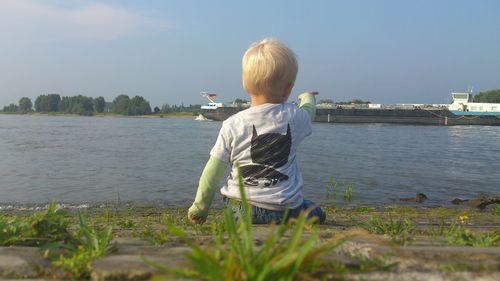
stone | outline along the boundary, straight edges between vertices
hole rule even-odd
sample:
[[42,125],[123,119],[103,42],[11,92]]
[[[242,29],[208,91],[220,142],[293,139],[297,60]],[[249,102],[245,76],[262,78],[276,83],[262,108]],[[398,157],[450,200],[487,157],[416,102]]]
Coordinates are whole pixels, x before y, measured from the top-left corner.
[[23,258],[11,255],[0,255],[0,277],[17,278],[25,278],[36,277],[38,274],[30,264]]
[[347,280],[385,281],[454,281],[495,281],[500,280],[500,273],[496,272],[484,273],[462,272],[451,272],[447,273],[437,272],[428,272],[413,271],[409,272],[378,272],[355,274],[350,275]]
[[181,267],[185,260],[182,256],[177,256],[175,255],[162,257],[158,256],[144,256],[144,257],[137,255],[112,255],[96,261],[92,263],[93,270],[91,274],[91,280],[95,281],[116,280],[149,280],[153,274],[158,273],[158,270],[147,264],[144,260],[145,259],[151,262],[160,264],[160,265],[172,267]]

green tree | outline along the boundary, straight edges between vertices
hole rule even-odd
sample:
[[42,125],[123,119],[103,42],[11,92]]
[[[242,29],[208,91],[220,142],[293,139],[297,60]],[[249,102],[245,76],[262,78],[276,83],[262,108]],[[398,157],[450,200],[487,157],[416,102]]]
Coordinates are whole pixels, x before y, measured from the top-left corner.
[[61,100],[61,98],[59,94],[51,94],[47,95],[39,95],[35,101],[35,108],[37,112],[58,112],[59,110],[59,104]]
[[94,111],[93,104],[93,100],[91,97],[81,96],[83,95],[79,95],[70,98],[70,113],[72,113],[82,115],[92,115]]
[[129,105],[129,111],[128,111],[130,115],[144,115],[151,114],[151,108],[149,102],[145,100],[142,96],[135,96],[130,100]]
[[317,102],[319,104],[334,104],[334,101],[331,99],[322,99]]
[[59,110],[60,112],[76,114],[83,115],[93,115],[94,110],[93,103],[93,98],[80,95],[76,96],[70,97],[63,96],[59,104]]
[[39,112],[43,112],[44,110],[44,109],[48,108],[48,105],[45,104],[48,100],[45,95],[39,95],[35,100],[34,106],[36,111]]
[[129,115],[129,105],[130,99],[128,95],[120,95],[114,99],[113,104],[113,112],[119,114],[125,115]]
[[241,105],[249,102],[245,99],[236,98],[233,103],[237,105]]
[[18,112],[18,106],[12,103],[13,104],[7,105],[9,106],[4,106],[3,111],[6,112]]
[[63,96],[59,104],[59,111],[62,112],[67,113],[71,113],[71,97],[65,96]]
[[369,101],[364,101],[360,99],[355,99],[349,102],[352,104],[367,104],[371,102]]
[[355,104],[368,104],[372,102],[368,101],[364,101],[360,99],[355,99],[350,101],[344,102],[337,102],[337,104],[342,104],[346,105]]
[[500,89],[497,89],[488,91],[485,92],[481,92],[478,94],[473,97],[474,102],[487,103],[500,103]]
[[154,109],[154,113],[157,114],[160,112],[160,108],[157,106],[155,106]]
[[61,98],[59,94],[50,94],[48,95],[49,103],[49,112],[58,112],[59,110],[59,103],[61,100]]
[[104,111],[104,110],[106,103],[104,97],[100,96],[101,97],[98,97],[93,100],[94,110],[99,113],[105,112]]
[[18,110],[25,113],[25,112],[29,112],[32,111],[32,107],[33,105],[30,98],[26,97],[24,97],[19,100],[19,106]]
[[170,105],[168,104],[164,104],[161,109],[160,112],[164,114],[172,112],[172,109]]

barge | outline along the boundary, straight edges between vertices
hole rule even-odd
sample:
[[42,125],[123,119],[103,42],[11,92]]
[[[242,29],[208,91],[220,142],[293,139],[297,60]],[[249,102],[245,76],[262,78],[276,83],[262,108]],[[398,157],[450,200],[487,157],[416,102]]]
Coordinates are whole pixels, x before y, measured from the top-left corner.
[[[472,93],[452,93],[453,102],[448,105],[427,105],[421,104],[395,105],[368,104],[363,106],[355,105],[350,105],[328,104],[329,105],[318,104],[315,122],[332,123],[383,123],[450,126],[453,125],[483,125],[500,126],[500,104],[496,103],[478,103],[472,102]],[[201,112],[203,116],[211,120],[222,121],[234,114],[249,107],[246,105],[241,105],[217,103],[213,100],[213,96],[206,96],[210,101],[210,103],[201,107]]]

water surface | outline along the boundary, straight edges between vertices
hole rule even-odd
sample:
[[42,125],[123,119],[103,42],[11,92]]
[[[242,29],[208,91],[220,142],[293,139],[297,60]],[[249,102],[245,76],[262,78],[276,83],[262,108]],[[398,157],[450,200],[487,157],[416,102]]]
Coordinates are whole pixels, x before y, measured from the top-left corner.
[[[221,126],[221,122],[203,122],[187,119],[88,117],[10,115],[0,115],[0,204],[42,204],[53,201],[75,204],[111,201],[158,202],[167,206],[189,206],[194,198],[199,177]],[[455,197],[472,197],[480,193],[500,193],[500,127],[476,126],[456,126],[452,127],[375,124],[328,124],[314,123],[313,133],[298,150],[298,161],[306,183],[304,190],[305,197],[324,204],[333,205],[344,204],[342,197],[344,186],[352,184],[354,193],[353,204],[372,204],[391,203],[393,198],[414,196],[416,192],[424,192],[430,199],[426,204],[446,204]],[[338,182],[336,198],[326,198],[326,187],[331,176]]]

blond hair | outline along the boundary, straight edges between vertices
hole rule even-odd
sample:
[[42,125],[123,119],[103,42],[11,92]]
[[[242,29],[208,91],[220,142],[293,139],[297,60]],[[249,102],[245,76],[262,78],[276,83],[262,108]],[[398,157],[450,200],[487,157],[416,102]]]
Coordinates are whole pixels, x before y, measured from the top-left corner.
[[269,95],[280,94],[289,84],[293,85],[295,81],[298,70],[298,65],[296,57],[292,50],[279,41],[273,38],[265,38],[264,40],[252,44],[245,53],[242,60],[242,80],[243,86],[248,93],[257,93]]

